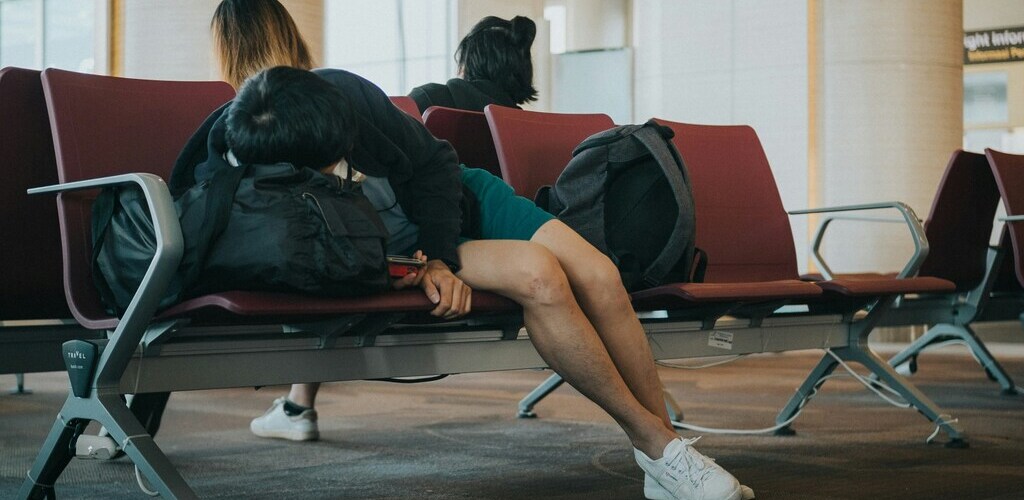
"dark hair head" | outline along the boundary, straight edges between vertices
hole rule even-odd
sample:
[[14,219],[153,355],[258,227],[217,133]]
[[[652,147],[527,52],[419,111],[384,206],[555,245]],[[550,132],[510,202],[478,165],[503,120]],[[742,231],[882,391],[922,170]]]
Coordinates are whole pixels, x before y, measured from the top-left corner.
[[233,154],[242,164],[261,164],[290,163],[298,167],[322,168],[331,165],[348,156],[354,144],[356,121],[347,100],[341,91],[312,72],[289,67],[279,66],[258,73],[246,81],[226,111],[226,141]]
[[282,65],[312,70],[314,63],[307,46],[291,16],[278,0],[223,0],[217,7],[211,22],[215,50],[223,78],[237,89],[245,79],[264,69]]
[[532,86],[533,72],[530,49],[536,35],[536,24],[528,17],[516,16],[511,21],[489,15],[478,22],[459,44],[455,56],[460,73],[466,80],[488,80],[497,85],[510,95],[516,104],[520,104],[536,100],[537,90]]

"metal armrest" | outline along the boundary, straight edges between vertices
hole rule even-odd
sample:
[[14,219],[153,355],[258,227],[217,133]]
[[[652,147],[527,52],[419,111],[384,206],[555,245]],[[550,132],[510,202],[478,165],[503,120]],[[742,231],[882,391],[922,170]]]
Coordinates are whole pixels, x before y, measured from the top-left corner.
[[1024,215],[1016,215],[1012,216],[1008,216],[1000,217],[997,219],[1002,222],[1017,222],[1024,221]]
[[[901,213],[903,222],[907,224],[915,249],[914,253],[896,278],[904,278],[915,275],[929,252],[929,248],[923,225],[910,206],[898,201],[874,203],[820,208],[789,211],[791,215],[856,211],[883,209],[895,209]],[[816,232],[812,248],[812,256],[821,273],[826,280],[834,279],[834,273],[826,263],[820,252],[820,247],[823,240],[825,231],[833,220],[844,218],[852,220],[892,222],[892,219],[885,219],[849,217],[830,217],[823,220]]]
[[161,178],[153,174],[141,173],[132,173],[28,189],[28,194],[57,193],[98,188],[123,184],[137,184],[144,194],[153,223],[156,240],[155,255],[140,285],[115,330],[98,363],[96,378],[97,386],[117,386],[122,375],[154,315],[164,292],[182,258],[184,243],[179,221],[169,190]]

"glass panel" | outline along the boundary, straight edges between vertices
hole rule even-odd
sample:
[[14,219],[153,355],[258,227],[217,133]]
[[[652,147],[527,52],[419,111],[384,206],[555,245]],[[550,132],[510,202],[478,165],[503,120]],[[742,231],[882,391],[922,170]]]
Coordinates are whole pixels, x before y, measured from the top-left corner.
[[402,90],[401,94],[406,94],[414,88],[423,84],[432,82],[445,83],[450,77],[448,70],[447,57],[443,56],[412,59],[406,61],[406,88]]
[[990,73],[965,73],[964,78],[964,124],[981,124],[1004,123],[1008,121],[1007,89],[1007,72],[992,72]]
[[37,0],[8,0],[0,2],[0,67],[11,66],[40,69],[35,56],[39,40],[37,36]]
[[447,18],[448,14],[447,0],[418,0],[403,2],[403,15],[405,30],[406,56],[411,59],[435,56],[454,57],[449,53],[447,33],[448,27]]
[[396,61],[400,59],[400,50],[397,33],[397,1],[365,0],[335,0],[325,3],[325,66],[346,69],[356,64],[377,63],[384,61]]
[[45,0],[45,65],[80,72],[93,72],[95,66],[94,49],[95,2],[79,0]]
[[325,3],[325,55],[324,66],[346,69],[361,75],[378,85],[390,95],[403,95],[414,87],[431,82],[445,82],[454,72],[453,53],[449,38],[450,17],[449,0],[333,0]]

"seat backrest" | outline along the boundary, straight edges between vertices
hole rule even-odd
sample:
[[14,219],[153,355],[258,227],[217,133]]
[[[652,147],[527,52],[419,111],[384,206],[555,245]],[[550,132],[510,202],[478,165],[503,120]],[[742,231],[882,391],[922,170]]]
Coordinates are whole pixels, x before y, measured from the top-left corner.
[[762,146],[754,130],[748,126],[718,126],[686,124],[657,119],[660,124],[670,127],[675,133],[673,140],[688,170],[693,191],[697,223],[696,246],[707,253],[709,258],[704,281],[717,283],[763,281],[798,278],[795,249],[789,217],[783,207],[776,183]]
[[545,185],[552,185],[572,157],[572,150],[588,136],[615,126],[612,119],[606,114],[565,114],[528,111],[505,107],[490,105],[484,108],[501,168],[502,176],[514,189],[517,194],[533,199],[538,189]]
[[394,105],[404,112],[415,118],[422,123],[424,119],[415,101],[410,96],[389,96],[389,98]]
[[1013,246],[1008,228],[1004,226],[999,239],[998,246],[998,250],[1005,254],[998,268],[994,270],[995,274],[992,292],[997,293],[1008,293],[1020,294],[1023,290],[1024,286],[1018,280],[1016,275],[1014,263],[1015,261]]
[[[1004,153],[986,148],[985,153],[992,171],[1008,216],[1024,215],[1024,155],[1017,155]],[[1013,249],[1013,260],[1017,278],[1019,283],[1024,287],[1024,221],[1008,223],[1009,231]]]
[[502,176],[501,170],[490,129],[485,113],[437,106],[432,106],[426,110],[423,117],[426,128],[437,138],[448,141],[453,147],[458,155],[459,161],[467,166],[485,169],[498,177]]
[[918,272],[918,276],[928,276],[946,279],[956,283],[958,292],[975,288],[984,277],[987,263],[987,253],[992,230],[992,225],[999,199],[999,191],[985,155],[957,150],[951,157],[938,189],[925,225],[930,251]]
[[55,199],[48,195],[29,196],[26,192],[28,188],[57,184],[57,174],[53,146],[39,71],[9,67],[0,69],[0,174],[4,178],[0,185],[0,254],[0,320],[62,319],[71,317],[62,286],[60,237]]
[[[181,82],[142,80],[83,74],[47,68],[43,73],[42,79],[53,135],[60,182],[68,182],[133,172],[151,173],[167,179],[183,146],[208,115],[233,97],[234,90],[224,82]],[[58,196],[66,295],[73,314],[80,323],[89,328],[109,328],[113,322],[102,306],[92,281],[91,258],[91,206],[97,192],[64,193]]]

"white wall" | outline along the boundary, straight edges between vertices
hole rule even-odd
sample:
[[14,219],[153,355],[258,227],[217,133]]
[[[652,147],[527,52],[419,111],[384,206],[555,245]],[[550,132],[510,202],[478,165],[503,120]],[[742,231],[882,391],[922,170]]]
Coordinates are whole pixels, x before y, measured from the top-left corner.
[[371,0],[331,0],[325,3],[325,66],[343,68],[363,76],[377,84],[387,93],[393,95],[405,95],[414,87],[431,82],[443,82],[454,75],[452,32],[454,28],[452,6],[450,0],[407,0],[402,2]]

